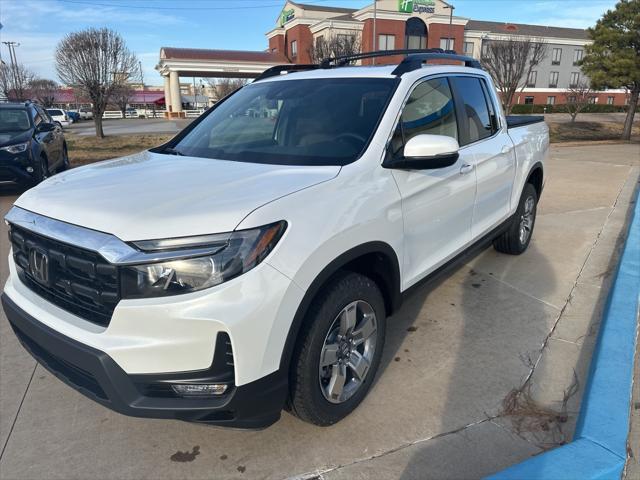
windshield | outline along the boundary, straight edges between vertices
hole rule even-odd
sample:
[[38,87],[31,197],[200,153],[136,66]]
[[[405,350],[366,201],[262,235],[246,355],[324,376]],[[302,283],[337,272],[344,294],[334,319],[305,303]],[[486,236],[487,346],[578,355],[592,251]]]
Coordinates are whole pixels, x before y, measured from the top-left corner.
[[344,165],[357,159],[365,150],[396,86],[395,79],[341,78],[335,79],[291,80],[257,83],[245,87],[218,106],[179,142],[174,145],[171,152],[183,155],[250,162],[298,165]]
[[8,109],[4,108],[0,110],[0,132],[20,132],[25,131],[31,128],[28,114],[26,110],[22,109]]

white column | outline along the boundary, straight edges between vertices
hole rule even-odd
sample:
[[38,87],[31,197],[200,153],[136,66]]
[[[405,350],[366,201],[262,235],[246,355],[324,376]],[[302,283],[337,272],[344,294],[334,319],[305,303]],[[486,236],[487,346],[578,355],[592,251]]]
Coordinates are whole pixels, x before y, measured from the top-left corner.
[[164,83],[165,107],[168,113],[171,102],[171,97],[170,82],[169,75],[165,75],[164,77],[163,75]]
[[172,112],[182,112],[181,97],[179,78],[179,75],[177,71],[170,71],[170,94],[171,100]]

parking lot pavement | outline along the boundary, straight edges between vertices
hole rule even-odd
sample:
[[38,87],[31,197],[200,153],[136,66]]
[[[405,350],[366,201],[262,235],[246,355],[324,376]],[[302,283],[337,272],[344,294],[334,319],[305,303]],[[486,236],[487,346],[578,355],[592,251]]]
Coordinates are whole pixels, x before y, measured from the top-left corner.
[[[185,128],[194,118],[167,120],[163,118],[155,119],[103,119],[103,128],[105,135],[153,134],[176,133]],[[69,127],[65,127],[65,131],[69,131],[82,136],[95,135],[95,127],[92,119],[71,124]]]
[[[283,478],[287,477],[336,479],[371,478],[479,478],[571,439],[603,302],[623,238],[630,202],[640,174],[640,148],[639,144],[580,147],[554,147],[531,248],[521,257],[510,257],[486,250],[445,277],[412,290],[401,310],[389,320],[388,337],[380,373],[368,397],[352,415],[333,427],[321,428],[308,425],[285,413],[278,423],[263,431],[234,431],[172,421],[133,419],[116,414],[83,397],[53,377],[23,351],[0,313],[0,440],[4,445],[0,459],[0,478],[18,478]],[[7,232],[0,232],[0,278],[7,276]],[[1,197],[1,212],[4,216],[14,197]]]

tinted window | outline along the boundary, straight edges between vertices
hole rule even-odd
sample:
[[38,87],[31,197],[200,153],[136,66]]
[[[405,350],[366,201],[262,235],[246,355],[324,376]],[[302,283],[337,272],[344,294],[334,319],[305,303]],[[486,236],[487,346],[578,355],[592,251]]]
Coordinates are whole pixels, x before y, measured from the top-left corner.
[[174,150],[184,155],[251,162],[302,165],[343,165],[357,159],[365,149],[396,85],[396,81],[392,79],[344,78],[340,79],[288,80],[270,82],[259,82],[246,86],[215,108],[199,124],[174,146]]
[[413,90],[402,113],[401,119],[405,142],[419,134],[432,134],[449,136],[457,139],[457,126],[453,99],[449,85],[446,79],[432,79],[422,83]]
[[24,109],[4,109],[0,109],[0,132],[18,132],[25,131],[31,128],[28,112]]
[[451,80],[455,87],[456,92],[462,107],[462,111],[466,118],[466,126],[461,145],[472,143],[492,135],[492,126],[487,103],[482,87],[480,79],[471,77],[452,77]]

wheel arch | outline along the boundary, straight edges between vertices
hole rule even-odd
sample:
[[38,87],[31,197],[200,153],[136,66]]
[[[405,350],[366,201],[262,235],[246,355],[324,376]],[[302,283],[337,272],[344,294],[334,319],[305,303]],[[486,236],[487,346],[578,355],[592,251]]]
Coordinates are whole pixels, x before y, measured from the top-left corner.
[[384,242],[375,241],[359,245],[343,253],[330,262],[315,278],[306,291],[297,309],[290,327],[282,354],[280,364],[280,370],[288,371],[298,336],[311,303],[324,286],[338,273],[346,270],[364,274],[372,278],[381,290],[385,302],[386,314],[390,315],[398,309],[402,300],[400,289],[400,264],[396,253],[390,245]]
[[528,183],[532,184],[536,190],[537,195],[539,200],[542,193],[543,188],[544,184],[544,173],[543,166],[541,162],[536,162],[529,171],[525,184]]

